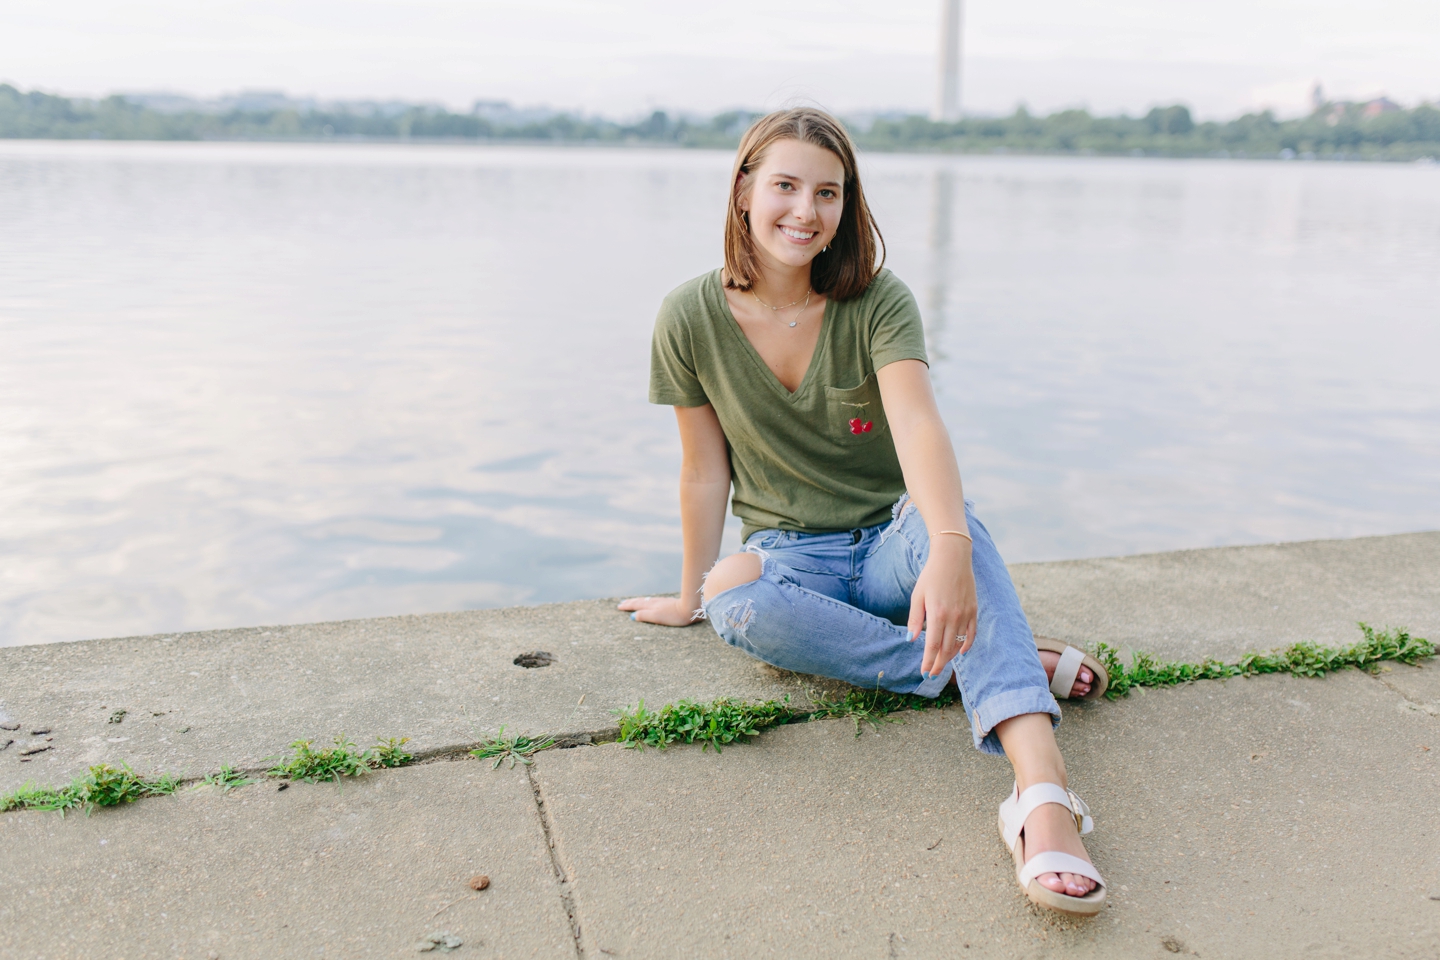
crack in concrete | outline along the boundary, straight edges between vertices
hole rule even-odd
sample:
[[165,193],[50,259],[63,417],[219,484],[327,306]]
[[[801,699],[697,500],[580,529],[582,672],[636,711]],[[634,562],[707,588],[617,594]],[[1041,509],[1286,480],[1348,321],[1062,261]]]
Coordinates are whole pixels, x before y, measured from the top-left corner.
[[1440,717],[1440,711],[1436,711],[1439,704],[1416,700],[1390,682],[1381,674],[1362,671],[1398,696],[1404,701],[1414,707],[1417,711],[1433,717]]
[[585,960],[586,955],[581,936],[581,928],[573,891],[557,850],[554,830],[532,765],[527,764],[525,768],[537,809],[548,854],[559,892],[562,907],[568,918],[578,960]]

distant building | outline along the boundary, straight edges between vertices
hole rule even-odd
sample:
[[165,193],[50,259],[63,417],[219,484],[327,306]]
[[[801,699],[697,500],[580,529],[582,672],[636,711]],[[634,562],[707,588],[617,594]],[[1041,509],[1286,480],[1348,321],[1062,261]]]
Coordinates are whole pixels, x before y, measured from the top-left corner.
[[1362,110],[1362,115],[1367,119],[1379,116],[1386,113],[1397,112],[1404,108],[1382,96],[1366,103]]
[[961,30],[962,0],[941,0],[941,14],[937,94],[931,118],[936,121],[953,121],[960,118],[960,86],[962,59]]
[[1318,113],[1325,105],[1325,100],[1323,88],[1320,82],[1317,79],[1312,88],[1310,94],[1310,101],[1312,109],[1312,113]]

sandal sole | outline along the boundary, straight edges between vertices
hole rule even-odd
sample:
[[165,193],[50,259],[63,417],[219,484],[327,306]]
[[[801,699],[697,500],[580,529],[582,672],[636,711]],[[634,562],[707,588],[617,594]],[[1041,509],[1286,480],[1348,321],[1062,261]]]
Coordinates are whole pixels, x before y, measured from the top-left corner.
[[[1038,906],[1073,917],[1082,918],[1094,917],[1103,909],[1106,899],[1106,887],[1098,886],[1084,897],[1077,898],[1051,891],[1035,879],[1023,890],[1030,901]],[[1023,868],[1023,862],[1019,849],[1022,845],[1017,841],[1016,848],[1010,850],[1017,872]],[[1001,818],[997,821],[1003,846],[1004,842],[1005,821]]]

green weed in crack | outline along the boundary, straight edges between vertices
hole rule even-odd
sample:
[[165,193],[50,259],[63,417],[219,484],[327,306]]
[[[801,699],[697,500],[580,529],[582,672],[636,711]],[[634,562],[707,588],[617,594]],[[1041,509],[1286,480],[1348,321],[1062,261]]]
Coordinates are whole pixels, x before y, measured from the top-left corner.
[[873,691],[851,690],[838,699],[822,693],[810,693],[816,708],[805,719],[812,720],[837,719],[853,719],[856,739],[863,733],[862,723],[867,723],[877,730],[881,723],[904,722],[901,718],[891,715],[906,710],[916,711],[947,707],[960,699],[957,691],[947,687],[935,698],[878,690]]
[[244,774],[235,770],[230,765],[224,765],[220,770],[205,777],[191,789],[198,789],[204,786],[216,787],[226,794],[233,789],[260,782],[258,779],[248,777]]
[[8,794],[0,795],[0,812],[27,809],[58,811],[62,813],[75,809],[84,809],[88,814],[98,807],[115,806],[148,797],[173,794],[180,784],[179,779],[169,773],[149,780],[136,774],[123,762],[118,768],[108,764],[94,765],[82,776],[61,788],[42,787],[29,783]]
[[492,769],[498,768],[507,758],[512,769],[517,762],[528,766],[533,762],[532,755],[553,746],[555,742],[554,738],[546,737],[537,739],[524,735],[505,736],[505,727],[502,725],[495,737],[481,738],[476,748],[468,752],[478,759],[493,759]]
[[1413,665],[1436,654],[1437,646],[1428,640],[1412,636],[1403,628],[1393,628],[1378,632],[1366,624],[1359,623],[1363,639],[1350,646],[1336,649],[1309,642],[1302,642],[1268,653],[1248,653],[1233,664],[1208,658],[1198,663],[1160,660],[1149,653],[1134,652],[1130,666],[1122,663],[1117,649],[1103,642],[1097,645],[1098,656],[1110,677],[1107,699],[1119,699],[1136,687],[1169,687],[1198,680],[1285,673],[1298,677],[1317,678],[1332,672],[1353,667],[1375,673],[1382,662],[1391,661]]
[[788,706],[788,697],[783,701],[748,702],[735,698],[724,697],[705,703],[685,699],[669,704],[655,711],[647,710],[642,699],[635,708],[615,711],[620,717],[619,741],[630,748],[643,749],[651,746],[661,749],[675,742],[691,743],[700,742],[703,750],[713,746],[719,754],[724,746],[755,735],[765,728],[790,722],[796,715]]
[[414,761],[414,756],[403,749],[404,745],[410,741],[408,737],[378,740],[373,752],[372,765],[377,767],[392,768],[403,766]]
[[415,758],[402,749],[409,738],[382,740],[372,749],[360,750],[342,735],[334,738],[333,746],[316,749],[310,740],[296,740],[291,745],[292,754],[267,771],[267,776],[311,783],[330,781],[339,782],[340,778],[360,776],[375,768],[404,766]]

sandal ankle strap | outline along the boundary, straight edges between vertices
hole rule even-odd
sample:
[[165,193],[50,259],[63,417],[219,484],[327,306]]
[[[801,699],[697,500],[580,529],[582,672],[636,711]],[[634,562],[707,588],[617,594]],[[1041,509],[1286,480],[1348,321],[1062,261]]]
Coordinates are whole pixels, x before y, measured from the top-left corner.
[[1009,801],[1001,807],[1005,823],[1005,840],[1012,848],[1030,814],[1037,808],[1048,803],[1055,803],[1068,809],[1074,818],[1078,832],[1083,836],[1093,831],[1093,822],[1088,806],[1074,792],[1053,783],[1037,783],[1020,794],[1016,785]]

